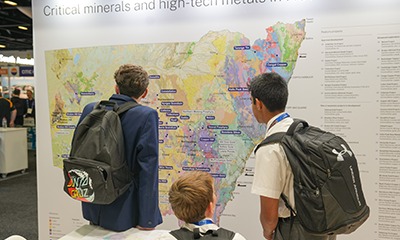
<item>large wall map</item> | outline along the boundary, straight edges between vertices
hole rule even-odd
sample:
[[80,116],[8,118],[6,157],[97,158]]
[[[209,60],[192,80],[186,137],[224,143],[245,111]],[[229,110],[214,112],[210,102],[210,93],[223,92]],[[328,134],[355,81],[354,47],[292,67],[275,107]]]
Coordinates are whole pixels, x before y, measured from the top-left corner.
[[256,143],[263,138],[265,131],[264,126],[260,125],[252,115],[251,102],[246,83],[253,77],[264,72],[277,72],[289,82],[296,64],[299,49],[305,37],[305,19],[292,24],[278,23],[266,29],[266,37],[258,39],[252,44],[243,34],[226,30],[209,32],[196,42],[162,43],[126,45],[65,49],[45,52],[51,124],[52,146],[54,166],[62,168],[62,159],[68,157],[72,135],[76,124],[85,105],[91,102],[107,99],[114,93],[113,73],[121,64],[130,63],[143,66],[150,75],[149,95],[141,103],[158,110],[159,114],[160,152],[159,167],[160,207],[163,215],[173,214],[168,201],[168,188],[183,172],[197,169],[209,172],[215,179],[215,186],[218,202],[214,218],[217,222],[228,201],[232,200],[237,178],[243,173],[245,165]]

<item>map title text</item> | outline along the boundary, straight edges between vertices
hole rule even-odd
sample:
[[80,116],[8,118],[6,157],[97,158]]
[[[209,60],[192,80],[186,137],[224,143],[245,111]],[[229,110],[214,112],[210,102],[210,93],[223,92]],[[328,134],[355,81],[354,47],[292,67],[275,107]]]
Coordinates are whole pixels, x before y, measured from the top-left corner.
[[115,3],[105,4],[99,4],[95,3],[88,5],[79,4],[71,5],[47,5],[43,7],[43,13],[45,17],[60,16],[79,15],[100,14],[121,13],[125,13],[135,11],[155,10],[157,9],[174,11],[185,8],[195,8],[219,6],[249,5],[252,4],[277,3],[281,2],[296,1],[294,0],[151,0],[139,2],[141,1],[131,2],[123,1]]

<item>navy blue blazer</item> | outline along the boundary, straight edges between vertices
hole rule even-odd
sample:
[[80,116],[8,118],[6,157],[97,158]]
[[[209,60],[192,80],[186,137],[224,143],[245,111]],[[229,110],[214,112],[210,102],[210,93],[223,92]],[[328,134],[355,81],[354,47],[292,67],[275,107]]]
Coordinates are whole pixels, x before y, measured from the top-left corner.
[[[129,167],[133,171],[135,166],[135,178],[134,182],[126,192],[109,205],[94,204],[82,202],[83,217],[91,222],[104,228],[116,231],[124,231],[130,228],[138,226],[148,228],[152,228],[162,223],[162,217],[159,208],[158,181],[158,158],[159,154],[158,131],[158,114],[156,110],[145,106],[139,106],[129,110],[122,116],[121,120],[125,143],[125,149]],[[125,95],[119,95],[115,94],[111,96],[110,100],[116,102],[120,105],[128,101],[136,101]],[[92,111],[95,103],[90,103],[84,108],[78,124],[82,121],[85,116]]]

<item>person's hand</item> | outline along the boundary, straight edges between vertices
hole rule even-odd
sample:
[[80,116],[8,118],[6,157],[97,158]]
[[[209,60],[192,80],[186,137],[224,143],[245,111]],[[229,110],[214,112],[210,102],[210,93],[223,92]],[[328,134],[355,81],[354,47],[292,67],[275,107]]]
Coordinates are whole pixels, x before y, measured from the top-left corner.
[[141,227],[138,225],[135,227],[140,230],[153,230],[156,228],[145,228]]
[[273,239],[274,231],[270,231],[266,232],[268,231],[263,231],[264,238],[268,240],[272,240]]
[[14,127],[14,122],[12,121],[10,121],[10,127]]

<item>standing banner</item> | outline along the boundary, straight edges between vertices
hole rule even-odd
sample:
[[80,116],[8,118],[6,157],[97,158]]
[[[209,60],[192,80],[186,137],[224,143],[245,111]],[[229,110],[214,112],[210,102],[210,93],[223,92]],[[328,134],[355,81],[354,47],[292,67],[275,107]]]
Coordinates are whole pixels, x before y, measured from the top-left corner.
[[84,106],[88,103],[108,98],[114,91],[113,73],[121,64],[130,63],[143,66],[150,74],[149,93],[143,104],[158,110],[160,119],[159,201],[164,221],[157,229],[175,229],[179,225],[168,202],[168,187],[183,172],[198,169],[210,172],[215,179],[217,202],[214,221],[226,228],[239,232],[248,239],[264,240],[259,219],[259,197],[250,193],[255,165],[252,149],[265,135],[265,127],[258,124],[251,111],[251,104],[246,83],[255,75],[272,71],[279,73],[288,81],[290,94],[287,110],[292,117],[306,119],[309,123],[344,137],[351,146],[357,157],[365,196],[372,213],[367,222],[353,234],[341,236],[337,239],[399,239],[400,233],[400,192],[397,187],[400,183],[399,156],[400,134],[399,98],[400,64],[400,16],[398,12],[400,2],[391,0],[160,0],[88,1],[32,0],[33,9],[36,93],[37,132],[39,239],[57,239],[87,223],[82,217],[80,203],[68,197],[63,191],[62,159],[68,157],[72,134]]

